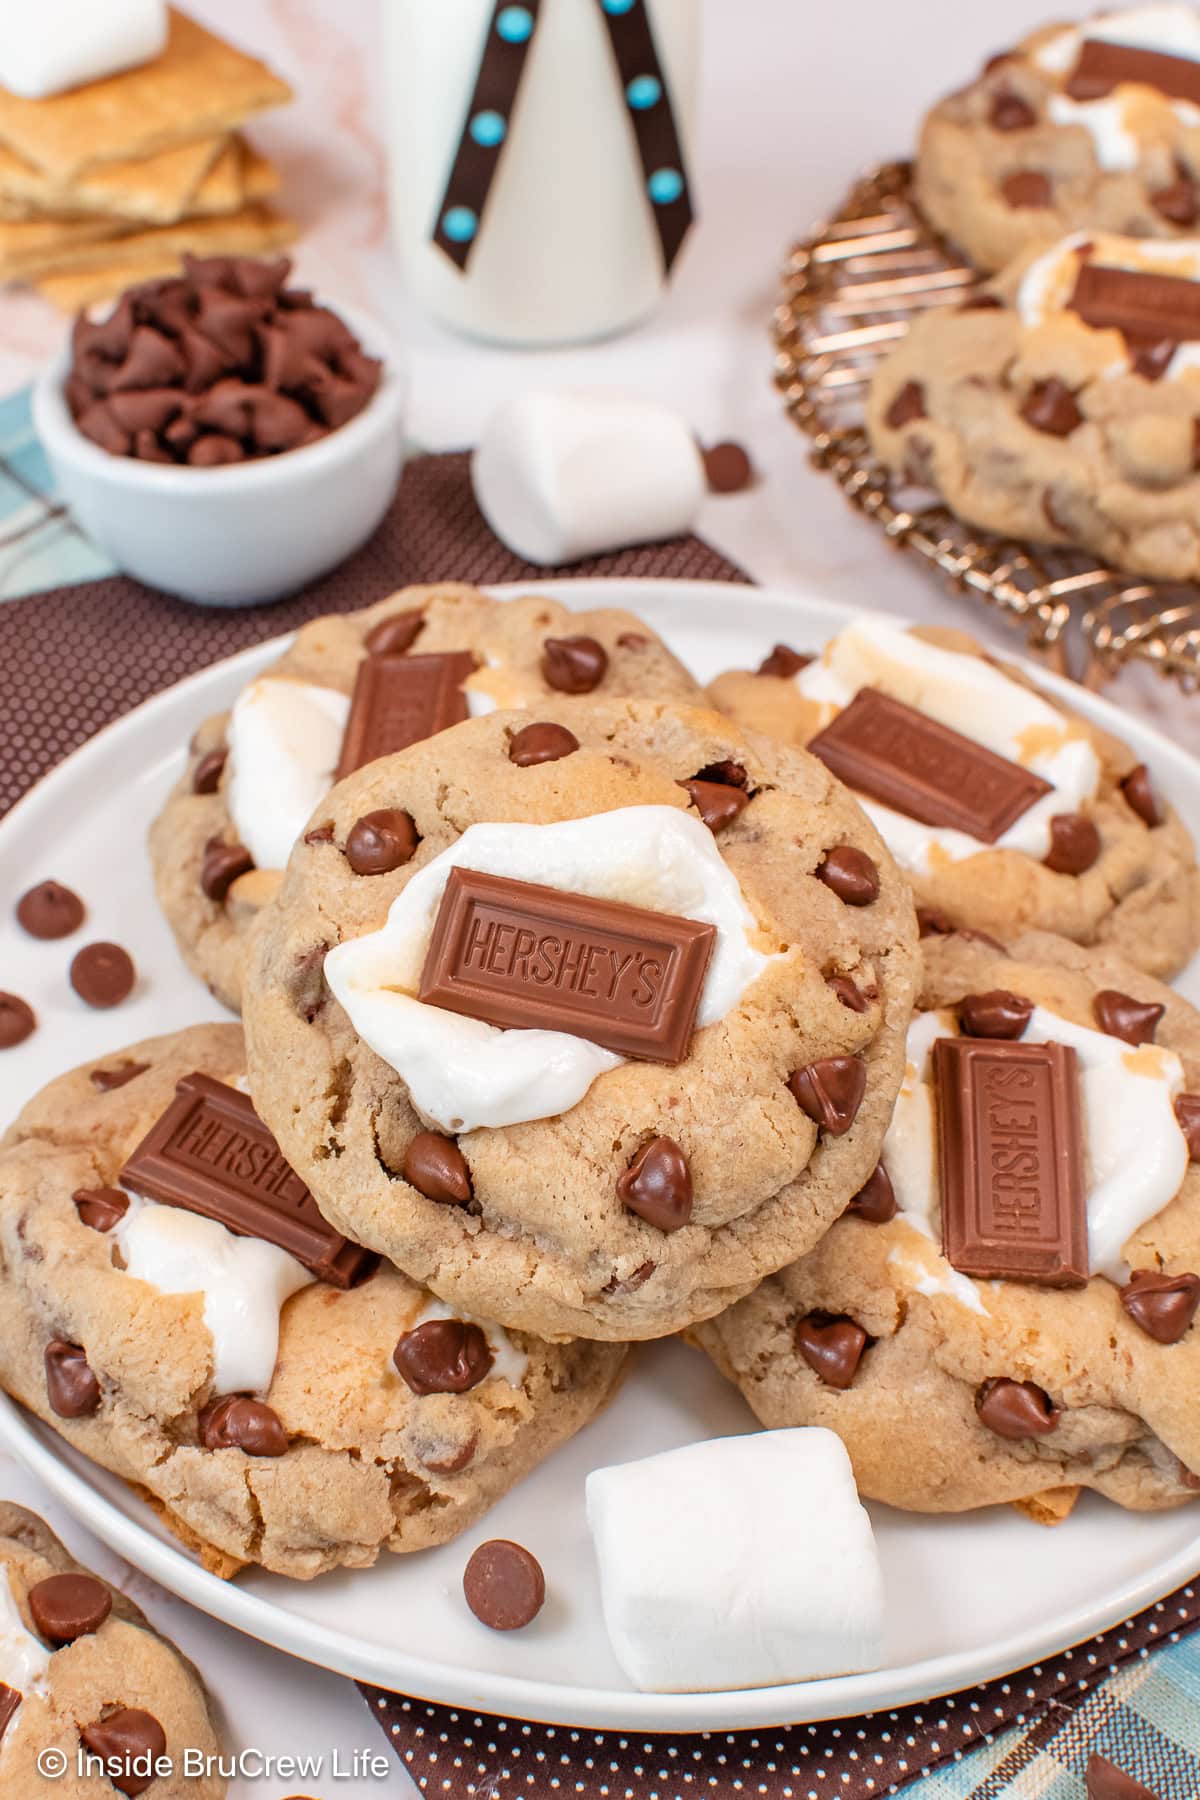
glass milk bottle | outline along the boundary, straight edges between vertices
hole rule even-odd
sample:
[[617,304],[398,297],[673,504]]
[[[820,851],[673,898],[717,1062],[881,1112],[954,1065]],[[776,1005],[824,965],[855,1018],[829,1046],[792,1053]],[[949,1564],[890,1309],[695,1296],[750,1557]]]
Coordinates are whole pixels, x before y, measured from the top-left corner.
[[698,0],[421,0],[383,0],[387,19],[386,106],[389,121],[393,226],[406,278],[422,304],[442,321],[470,334],[510,345],[549,346],[593,339],[625,329],[651,311],[662,293],[697,208],[691,183],[699,41]]

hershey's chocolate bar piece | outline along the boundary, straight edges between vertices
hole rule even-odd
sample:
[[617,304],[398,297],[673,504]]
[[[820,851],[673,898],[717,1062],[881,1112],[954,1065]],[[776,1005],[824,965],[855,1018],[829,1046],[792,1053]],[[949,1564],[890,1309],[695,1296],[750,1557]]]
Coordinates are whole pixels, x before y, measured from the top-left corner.
[[338,781],[368,763],[408,747],[468,718],[468,704],[460,686],[478,666],[470,651],[438,654],[365,656],[359,667],[337,772]]
[[1087,37],[1082,45],[1077,63],[1065,85],[1066,94],[1078,101],[1094,100],[1110,94],[1119,84],[1136,83],[1151,87],[1168,98],[1184,100],[1200,105],[1200,64],[1193,60],[1139,47]]
[[503,1027],[543,1029],[571,1033],[628,1057],[674,1064],[686,1057],[716,933],[712,925],[632,906],[455,867],[450,873],[432,935],[420,985],[420,1000]]
[[199,1072],[179,1081],[175,1099],[132,1153],[120,1175],[121,1185],[154,1201],[182,1208],[220,1223],[237,1235],[257,1237],[288,1252],[320,1279],[343,1289],[354,1285],[372,1272],[379,1258],[345,1239],[323,1218],[309,1190],[286,1161],[246,1095]]
[[1076,1054],[1072,1047],[1010,1040],[942,1038],[934,1046],[934,1073],[937,1086],[939,1155],[943,1252],[954,1268],[975,1277],[1024,1281],[1055,1288],[1084,1286],[1089,1278],[1085,1172]]
[[993,843],[1052,787],[1044,779],[878,690],[865,687],[807,747],[850,787],[928,826],[957,828],[985,843]]
[[1135,342],[1180,342],[1200,340],[1200,282],[1173,275],[1127,269],[1085,262],[1080,268],[1069,306],[1088,326],[1116,329]]

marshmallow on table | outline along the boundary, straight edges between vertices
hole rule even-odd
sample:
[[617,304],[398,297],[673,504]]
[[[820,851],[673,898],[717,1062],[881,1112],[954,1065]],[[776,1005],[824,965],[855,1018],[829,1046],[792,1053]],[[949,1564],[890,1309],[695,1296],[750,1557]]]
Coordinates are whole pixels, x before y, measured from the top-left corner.
[[6,6],[0,40],[0,85],[26,99],[42,99],[153,60],[165,50],[168,34],[167,0],[36,0],[36,4]]
[[706,490],[702,455],[686,423],[667,409],[608,390],[529,391],[504,405],[486,427],[471,462],[475,497],[491,529],[513,552],[539,565],[555,565],[636,544],[680,535],[691,529]]
[[873,1669],[882,1661],[883,1587],[870,1521],[858,1498],[847,1452],[835,1433],[808,1427],[711,1440],[625,1465],[595,1471],[587,1479],[587,1510],[599,1565],[604,1616],[614,1653],[626,1676],[643,1692],[705,1692],[766,1686]]

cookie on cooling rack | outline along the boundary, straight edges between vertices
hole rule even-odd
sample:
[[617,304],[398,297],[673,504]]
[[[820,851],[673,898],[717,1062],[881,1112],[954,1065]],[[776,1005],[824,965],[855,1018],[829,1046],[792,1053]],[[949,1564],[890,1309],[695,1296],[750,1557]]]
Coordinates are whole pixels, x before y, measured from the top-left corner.
[[629,613],[609,608],[579,614],[541,596],[499,602],[466,585],[407,588],[360,612],[318,618],[302,628],[283,656],[242,690],[231,711],[203,722],[191,742],[186,769],[150,832],[150,852],[158,897],[188,966],[234,1011],[240,1003],[244,942],[248,925],[275,893],[292,844],[335,779],[370,760],[470,716],[566,694],[699,700],[701,690],[649,627]]
[[[228,1785],[220,1772],[185,1775],[184,1752],[215,1764],[221,1746],[211,1704],[198,1672],[123,1593],[80,1566],[41,1518],[17,1504],[0,1500],[0,1755],[6,1791],[24,1796],[82,1795],[114,1790],[132,1796],[150,1787],[165,1800],[223,1800]],[[84,1754],[115,1761],[115,1779],[79,1770]],[[157,1775],[146,1760],[163,1760]],[[64,1779],[55,1777],[54,1752]]]
[[768,1426],[827,1425],[844,1439],[862,1493],[913,1511],[946,1512],[1017,1500],[1045,1520],[1063,1516],[1079,1488],[1093,1488],[1129,1509],[1176,1507],[1200,1495],[1200,1331],[1193,1325],[1200,1293],[1200,1021],[1194,1008],[1108,950],[1087,950],[1045,934],[1027,934],[1005,951],[963,934],[930,942],[920,1007],[909,1033],[907,1075],[875,1176],[814,1251],[694,1335]]
[[0,1144],[0,1384],[77,1449],[133,1484],[212,1570],[227,1575],[248,1562],[297,1578],[373,1563],[381,1550],[413,1551],[453,1538],[596,1413],[613,1390],[625,1352],[617,1345],[545,1344],[466,1317],[343,1238],[327,1224],[256,1116],[245,1092],[241,1029],[218,1024],[151,1040],[57,1079],[27,1106]]
[[977,80],[937,105],[923,124],[916,169],[916,196],[927,217],[981,270],[996,271],[1033,245],[1044,245],[1069,231],[1083,229],[1148,238],[1172,238],[1192,232],[1200,219],[1200,19],[1193,6],[1168,4],[1118,10],[1074,24],[1051,25],[1036,31],[1007,53],[992,57]]
[[1052,930],[1082,943],[1111,945],[1142,969],[1165,978],[1180,969],[1200,943],[1200,880],[1189,830],[1155,787],[1153,775],[1125,746],[1034,686],[1017,668],[995,662],[966,634],[927,628],[910,629],[878,616],[862,616],[813,657],[778,646],[757,672],[729,671],[709,689],[714,704],[731,717],[810,749],[852,788],[913,885],[924,934],[968,926],[1005,938],[1030,927]]
[[[879,837],[845,789],[806,754],[749,734],[709,711],[638,701],[566,702],[474,720],[353,774],[336,788],[292,858],[278,899],[252,933],[244,1000],[254,1102],[328,1218],[460,1307],[542,1335],[629,1340],[662,1336],[717,1310],[820,1237],[873,1166],[900,1079],[918,955],[911,895]],[[381,834],[398,850],[375,856]]]

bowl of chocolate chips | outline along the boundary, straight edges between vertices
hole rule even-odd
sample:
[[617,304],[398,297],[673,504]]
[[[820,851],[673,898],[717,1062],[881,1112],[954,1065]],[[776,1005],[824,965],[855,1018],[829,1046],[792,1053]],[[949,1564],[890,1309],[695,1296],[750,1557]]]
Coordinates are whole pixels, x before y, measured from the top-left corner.
[[404,455],[403,386],[376,327],[289,284],[290,261],[186,257],[182,274],[130,287],[103,316],[80,316],[68,344],[35,385],[34,422],[63,498],[83,530],[127,573],[152,586],[198,603],[235,606],[282,598],[342,561],[372,534],[394,496]]

